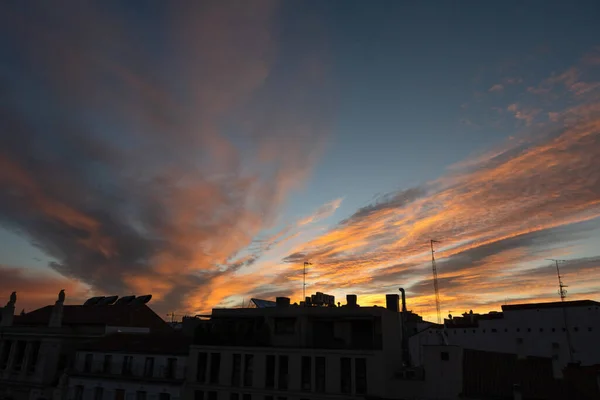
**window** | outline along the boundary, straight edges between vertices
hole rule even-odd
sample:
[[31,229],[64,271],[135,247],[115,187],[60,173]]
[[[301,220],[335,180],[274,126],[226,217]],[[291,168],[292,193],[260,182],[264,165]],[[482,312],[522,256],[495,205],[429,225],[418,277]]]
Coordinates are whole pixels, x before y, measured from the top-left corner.
[[84,372],[91,372],[92,368],[93,356],[93,354],[87,354],[85,355],[84,366]]
[[442,362],[443,361],[449,361],[449,353],[447,352],[441,352],[440,354]]
[[508,330],[506,327],[504,330],[505,333],[509,331]]
[[351,393],[351,359],[343,356],[340,360],[340,367],[341,373],[340,377],[341,393]]
[[94,391],[94,400],[103,400],[103,388],[101,387],[96,387]]
[[517,327],[516,332],[520,332],[520,328],[518,328]]
[[170,400],[171,398],[170,394],[168,393],[166,393],[162,392],[164,393],[159,393],[159,400]]
[[566,332],[566,328],[563,327],[562,330],[564,332]]
[[592,327],[588,327],[588,332],[592,332]]
[[26,343],[25,341],[17,341],[16,346],[15,353],[13,359],[13,368],[18,371],[20,371],[22,367],[23,364],[25,351]]
[[176,376],[177,362],[177,358],[168,358],[167,360],[167,364],[165,374],[165,378],[170,379],[174,379]]
[[83,386],[81,385],[76,385],[75,387],[74,400],[82,400],[83,394]]
[[125,400],[125,391],[122,389],[116,389],[115,392],[115,400]]
[[278,334],[293,334],[295,331],[295,318],[276,318],[275,321],[275,333]]
[[[218,383],[219,381],[220,364],[221,354],[219,353],[211,353],[210,379],[209,380],[210,383]],[[210,393],[209,391],[209,395],[210,397]]]
[[154,357],[146,357],[145,361],[144,370],[144,376],[147,377],[151,377],[153,376],[154,366]]
[[208,400],[217,400],[217,392],[213,391],[209,391],[208,394]]
[[130,375],[132,372],[132,356],[124,356],[122,366],[122,374],[125,375]]
[[39,357],[40,343],[39,341],[36,341],[32,343],[32,347],[29,360],[28,359],[27,372],[30,373],[34,373],[36,368],[38,357]]
[[476,330],[474,329],[473,328],[472,333],[476,333]]
[[136,400],[146,400],[146,392],[144,391],[137,391],[136,394]]
[[483,329],[482,333],[486,333],[486,329]]
[[200,390],[195,390],[194,395],[194,400],[204,400],[204,391]]
[[105,373],[109,373],[111,372],[112,360],[112,355],[105,355],[104,357],[103,368],[103,372]]
[[230,400],[239,400],[239,393],[232,393],[234,392],[230,393]]
[[273,400],[273,396],[267,395],[265,397],[264,395],[264,400]]
[[307,356],[302,356],[301,363],[301,390],[311,391],[311,379],[312,381],[311,372],[312,362],[311,357]]
[[251,394],[247,393],[246,393],[244,394],[243,395],[243,400],[252,400],[252,398]]
[[2,353],[1,357],[0,368],[4,369],[7,368],[9,357],[10,352],[12,347],[12,343],[14,343],[10,340],[6,340],[3,345],[2,348]]
[[198,352],[197,367],[197,381],[201,383],[204,383],[206,379],[207,359],[208,359],[207,354],[206,352],[200,352],[199,354]]
[[467,331],[465,330],[467,329],[463,330],[463,334],[464,332],[466,334]]
[[542,332],[545,330],[543,328],[539,328],[539,331]]
[[574,327],[573,331],[574,330],[576,332],[580,331],[579,330],[579,328],[578,327]]
[[241,376],[241,355],[239,354],[233,354],[232,366],[231,385],[234,386],[240,386]]
[[325,392],[326,386],[326,357],[315,357],[315,376],[316,392]]
[[265,387],[268,388],[273,388],[275,384],[275,356],[273,355],[267,355],[266,358],[266,366]]
[[251,387],[253,384],[253,364],[254,360],[253,355],[249,354],[245,354],[244,367],[244,386]]
[[279,355],[279,372],[278,389],[283,390],[287,390],[288,386],[288,356],[283,355]]
[[531,328],[529,328],[528,327],[527,332],[531,332]]
[[356,394],[367,394],[367,366],[365,358],[355,358],[355,374]]
[[554,328],[552,328],[552,332],[555,332],[556,329]]
[[496,333],[497,331],[498,330],[494,328],[492,329],[491,330],[492,333]]

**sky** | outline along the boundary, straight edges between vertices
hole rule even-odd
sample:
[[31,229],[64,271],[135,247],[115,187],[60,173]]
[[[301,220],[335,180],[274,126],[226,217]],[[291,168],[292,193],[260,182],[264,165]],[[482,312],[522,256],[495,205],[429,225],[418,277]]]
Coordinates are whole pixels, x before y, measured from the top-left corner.
[[78,304],[95,295],[154,295],[151,304],[161,315],[206,313],[214,307],[240,307],[253,298],[291,297],[293,303],[302,299],[304,261],[310,262],[306,277],[306,293],[326,292],[344,304],[346,294],[357,294],[360,305],[384,304],[385,295],[406,288],[408,308],[432,320],[436,319],[429,241],[435,239],[442,313],[498,310],[501,304],[558,300],[556,269],[550,259],[559,259],[569,299],[600,299],[600,69],[600,5],[595,1],[466,2],[406,1],[220,1],[140,2],[92,1],[54,3],[6,1],[0,4],[0,299],[17,290],[17,308],[27,310],[53,303],[60,289],[66,289],[67,303]]

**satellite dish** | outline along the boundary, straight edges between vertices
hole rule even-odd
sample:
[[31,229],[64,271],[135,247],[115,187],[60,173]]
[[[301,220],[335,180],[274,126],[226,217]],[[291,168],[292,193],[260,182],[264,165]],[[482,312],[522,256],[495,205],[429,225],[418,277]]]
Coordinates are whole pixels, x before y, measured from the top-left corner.
[[100,300],[96,305],[111,305],[117,301],[118,297],[119,296],[113,295],[115,296],[108,296]]
[[135,305],[144,304],[148,303],[151,299],[152,297],[151,293],[150,295],[145,295],[136,297],[136,298],[130,303]]
[[127,305],[131,303],[135,298],[137,296],[132,295],[130,296],[125,296],[120,298],[116,301],[115,305]]
[[101,301],[103,298],[104,300],[104,296],[96,296],[98,297],[93,297],[87,300],[84,304],[86,306],[90,306],[95,305]]

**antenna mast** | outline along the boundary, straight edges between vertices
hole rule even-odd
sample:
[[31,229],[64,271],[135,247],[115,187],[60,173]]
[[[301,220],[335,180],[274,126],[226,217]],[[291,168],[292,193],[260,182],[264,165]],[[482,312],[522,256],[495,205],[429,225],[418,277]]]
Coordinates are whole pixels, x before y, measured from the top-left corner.
[[[546,259],[549,261],[553,261],[556,267],[557,275],[559,286],[559,290],[558,292],[560,296],[562,302],[564,302],[566,297],[567,291],[565,288],[568,287],[562,282],[562,278],[560,274],[559,263],[563,263],[567,260],[550,259]],[[563,312],[564,326],[566,335],[567,343],[569,354],[569,360],[572,364],[573,360],[573,350],[571,345],[571,341],[568,323],[566,307],[562,307]]]
[[304,264],[303,273],[303,297],[302,301],[305,301],[306,297],[305,295],[306,283],[306,267],[311,265],[313,264],[305,260]]
[[563,284],[561,274],[560,276],[559,262],[562,263],[566,262],[565,260],[551,259],[547,259],[550,261],[554,261],[556,266],[557,275],[559,286],[559,290],[558,292],[562,301],[564,302],[566,297],[567,291],[565,288],[569,286]]
[[438,279],[436,263],[434,253],[435,253],[434,248],[434,243],[441,243],[438,241],[431,238],[430,242],[432,261],[433,282],[434,284],[435,297],[437,317],[437,323],[441,325],[441,316],[440,301],[439,294]]

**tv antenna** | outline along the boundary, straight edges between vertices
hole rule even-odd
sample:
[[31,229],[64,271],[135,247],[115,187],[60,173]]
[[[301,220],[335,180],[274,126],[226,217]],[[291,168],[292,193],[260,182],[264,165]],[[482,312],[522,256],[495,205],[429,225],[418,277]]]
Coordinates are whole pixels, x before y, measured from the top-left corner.
[[435,252],[434,247],[434,243],[439,243],[441,242],[433,239],[430,239],[430,243],[432,260],[432,265],[433,279],[435,295],[436,308],[437,316],[437,323],[441,325],[441,316],[440,301],[439,294],[438,277],[436,263],[434,254]]
[[304,262],[303,273],[303,301],[307,300],[306,299],[305,293],[306,285],[306,267],[311,265],[313,264],[308,261],[306,261]]
[[568,291],[564,288],[569,287],[562,282],[562,278],[560,274],[559,263],[564,263],[567,261],[565,260],[551,259],[547,259],[548,261],[552,261],[554,262],[556,267],[557,275],[559,286],[559,290],[558,292],[562,301],[564,302],[566,297],[567,292]]

